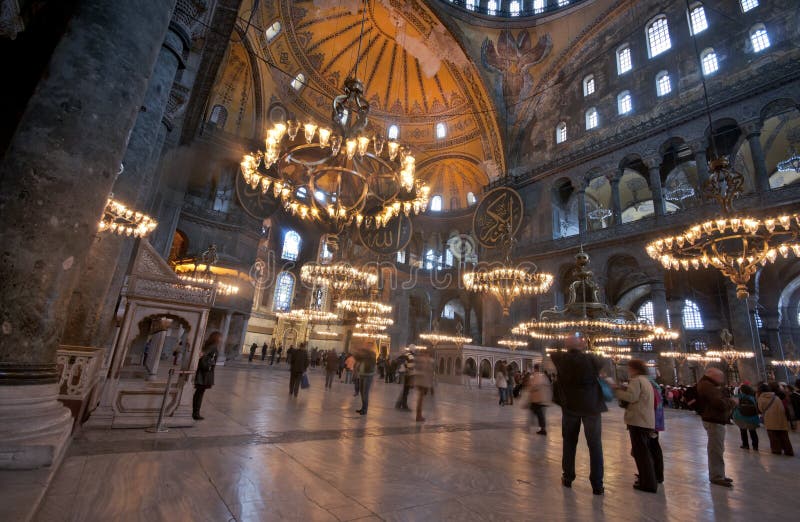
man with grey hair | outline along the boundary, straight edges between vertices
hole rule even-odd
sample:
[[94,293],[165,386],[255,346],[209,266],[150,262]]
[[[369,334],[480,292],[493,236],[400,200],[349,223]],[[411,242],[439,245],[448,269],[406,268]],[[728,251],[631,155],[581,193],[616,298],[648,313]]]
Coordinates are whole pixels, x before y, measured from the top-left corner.
[[713,484],[733,488],[733,480],[725,476],[724,454],[725,426],[730,423],[731,413],[736,405],[736,401],[727,396],[724,385],[725,375],[720,369],[712,367],[706,370],[697,385],[698,404],[696,409],[701,416],[708,438],[707,448],[709,475],[709,481]]

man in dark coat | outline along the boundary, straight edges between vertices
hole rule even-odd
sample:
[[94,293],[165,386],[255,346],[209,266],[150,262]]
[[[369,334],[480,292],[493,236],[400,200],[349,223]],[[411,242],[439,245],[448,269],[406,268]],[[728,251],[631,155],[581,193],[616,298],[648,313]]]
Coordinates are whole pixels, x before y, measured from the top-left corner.
[[306,371],[309,365],[309,355],[304,341],[297,349],[290,349],[292,356],[288,356],[290,367],[290,395],[297,397],[303,373]]
[[214,370],[216,365],[218,353],[218,347],[221,340],[221,333],[216,331],[211,333],[209,337],[203,346],[199,360],[195,376],[195,390],[193,398],[193,414],[192,416],[194,420],[202,420],[205,418],[200,415],[200,411],[204,394],[206,390],[212,387],[214,383]]
[[724,373],[716,367],[707,369],[697,385],[697,405],[695,409],[701,415],[704,427],[708,435],[707,449],[709,476],[709,481],[713,484],[729,488],[733,486],[733,481],[725,476],[724,453],[724,446],[726,425],[730,423],[731,413],[736,405],[736,401],[728,397],[724,384]]
[[250,347],[248,361],[251,362],[253,361],[257,348],[257,343],[253,342]]
[[562,458],[562,485],[569,488],[575,477],[575,457],[580,428],[582,423],[590,455],[590,479],[594,495],[604,495],[603,479],[604,469],[601,434],[601,413],[607,411],[599,379],[599,373],[603,363],[596,356],[585,353],[586,343],[585,339],[571,335],[566,341],[568,352],[550,354],[557,371],[558,377],[554,393],[562,409],[562,437],[563,441]]
[[268,345],[265,340],[261,348],[261,361],[265,361],[267,355]]
[[277,349],[274,337],[271,342],[270,349],[270,360],[269,364],[271,367],[274,363]]

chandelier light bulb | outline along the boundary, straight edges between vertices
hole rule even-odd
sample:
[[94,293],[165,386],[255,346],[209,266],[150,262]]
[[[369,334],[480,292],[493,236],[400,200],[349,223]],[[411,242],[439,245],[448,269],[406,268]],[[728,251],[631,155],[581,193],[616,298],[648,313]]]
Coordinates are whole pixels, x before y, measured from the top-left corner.
[[381,135],[376,135],[373,140],[375,155],[379,157],[382,153],[384,146],[386,142],[385,138]]
[[357,137],[357,148],[359,156],[363,156],[367,152],[370,141],[369,137],[362,136]]
[[332,156],[337,156],[341,150],[342,140],[341,136],[337,135],[333,135],[330,139],[331,149]]
[[313,141],[317,128],[316,124],[309,122],[304,125],[304,132],[306,141],[309,145]]
[[329,146],[330,138],[332,133],[331,129],[325,127],[321,127],[318,129],[319,141],[319,146],[322,148]]
[[287,131],[287,125],[286,125],[282,123],[278,123],[274,124],[273,129],[275,132],[278,141],[280,142],[283,138]]
[[387,146],[389,155],[389,159],[393,161],[396,157],[400,147],[399,143],[393,140],[392,140],[387,143]]
[[348,160],[352,160],[355,154],[358,145],[356,139],[348,139],[345,143],[345,149],[346,155]]
[[287,120],[287,132],[290,140],[294,141],[298,133],[300,126],[300,122],[296,120]]

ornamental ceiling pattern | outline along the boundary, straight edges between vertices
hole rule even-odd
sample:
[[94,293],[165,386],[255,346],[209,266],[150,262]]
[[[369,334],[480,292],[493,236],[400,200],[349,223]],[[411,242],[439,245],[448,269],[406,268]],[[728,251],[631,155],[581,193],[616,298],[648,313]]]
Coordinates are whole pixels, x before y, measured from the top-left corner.
[[[322,123],[330,120],[332,97],[340,93],[343,80],[354,74],[364,82],[365,94],[371,105],[370,126],[373,132],[385,135],[391,124],[399,125],[399,139],[412,147],[418,158],[418,175],[428,180],[434,190],[441,188],[445,209],[466,207],[466,193],[480,194],[482,187],[505,169],[505,159],[494,105],[474,64],[429,7],[419,0],[369,0],[364,21],[363,37],[359,46],[364,2],[360,0],[315,0],[303,1],[277,0],[273,2],[257,1],[242,7],[240,17],[251,22],[244,29],[253,49],[262,55],[261,75],[271,78],[273,85],[265,87],[265,96],[273,95],[301,118],[305,115]],[[298,91],[290,85],[299,73],[303,75],[306,84]],[[280,32],[268,39],[264,29],[280,22]],[[436,138],[436,123],[446,124],[446,138]]]

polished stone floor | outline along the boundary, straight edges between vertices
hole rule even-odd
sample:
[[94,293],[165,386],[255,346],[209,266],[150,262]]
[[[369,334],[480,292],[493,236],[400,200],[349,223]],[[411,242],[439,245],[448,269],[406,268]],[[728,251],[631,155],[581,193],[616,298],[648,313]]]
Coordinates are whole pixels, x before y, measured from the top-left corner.
[[[584,444],[579,445],[577,479],[570,491],[560,486],[560,416],[558,408],[549,408],[549,436],[545,437],[527,432],[527,411],[518,406],[498,407],[493,390],[469,390],[453,385],[440,385],[426,407],[427,423],[415,424],[413,415],[392,408],[400,386],[375,382],[368,416],[362,417],[354,412],[360,405],[350,386],[336,382],[332,391],[324,391],[322,371],[311,371],[311,388],[296,398],[288,398],[288,371],[244,362],[217,369],[217,385],[207,393],[203,413],[207,419],[188,429],[174,429],[165,434],[150,434],[140,430],[85,430],[71,447],[39,510],[37,521],[54,521],[403,520],[625,520],[791,520],[800,511],[800,498],[796,493],[800,459],[769,455],[766,432],[759,430],[763,441],[760,453],[739,450],[738,430],[730,426],[726,443],[728,474],[737,483],[733,491],[707,484],[704,434],[699,418],[688,412],[669,412],[663,440],[667,480],[657,495],[632,491],[634,467],[620,410],[616,405],[604,417],[605,497],[593,497],[588,480],[588,456]],[[800,436],[791,434],[794,446],[800,450]]]

